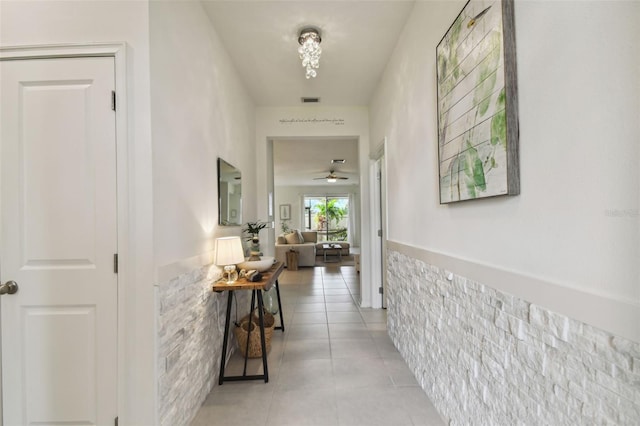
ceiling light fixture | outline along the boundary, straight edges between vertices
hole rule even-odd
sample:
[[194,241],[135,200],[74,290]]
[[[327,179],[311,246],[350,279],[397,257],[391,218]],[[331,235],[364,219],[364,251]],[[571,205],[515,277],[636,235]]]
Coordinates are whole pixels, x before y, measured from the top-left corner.
[[306,78],[309,79],[317,76],[317,70],[319,67],[319,61],[322,50],[320,46],[321,38],[319,31],[314,28],[308,27],[301,30],[298,39],[300,46],[298,49],[299,56],[302,61],[302,66],[306,68]]
[[335,170],[331,169],[326,177],[314,178],[314,180],[325,180],[325,178],[328,183],[334,183],[338,181],[336,180],[345,180],[349,179],[348,177],[338,176],[335,174]]

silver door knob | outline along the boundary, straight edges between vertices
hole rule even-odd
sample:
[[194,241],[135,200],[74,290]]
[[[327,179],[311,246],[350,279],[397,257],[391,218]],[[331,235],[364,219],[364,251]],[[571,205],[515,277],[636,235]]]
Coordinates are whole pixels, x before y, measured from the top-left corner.
[[14,281],[7,281],[9,282],[0,285],[0,295],[7,294],[15,294],[18,290],[18,284]]

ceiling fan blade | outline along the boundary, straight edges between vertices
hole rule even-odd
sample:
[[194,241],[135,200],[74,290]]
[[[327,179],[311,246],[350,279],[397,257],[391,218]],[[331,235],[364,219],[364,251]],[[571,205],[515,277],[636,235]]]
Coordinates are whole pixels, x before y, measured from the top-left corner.
[[337,176],[334,171],[335,170],[330,170],[330,171],[329,175],[325,176],[326,177],[313,178],[313,180],[330,180],[328,179],[337,180],[345,180],[350,179],[347,177]]

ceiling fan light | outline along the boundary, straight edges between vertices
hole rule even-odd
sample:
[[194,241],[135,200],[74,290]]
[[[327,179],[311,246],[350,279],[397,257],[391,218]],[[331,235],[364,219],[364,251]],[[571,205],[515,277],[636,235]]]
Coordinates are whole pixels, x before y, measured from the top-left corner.
[[337,182],[337,179],[335,178],[327,178],[327,182],[329,183],[333,183]]

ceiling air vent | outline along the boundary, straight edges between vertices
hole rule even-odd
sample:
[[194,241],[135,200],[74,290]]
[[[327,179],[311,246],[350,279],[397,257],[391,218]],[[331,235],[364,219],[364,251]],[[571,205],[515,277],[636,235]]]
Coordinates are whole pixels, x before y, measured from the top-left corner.
[[320,98],[318,97],[302,97],[301,100],[302,103],[318,103],[320,102]]

